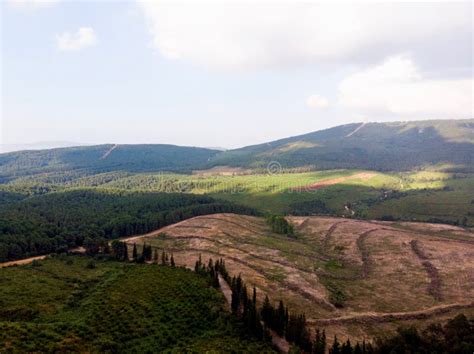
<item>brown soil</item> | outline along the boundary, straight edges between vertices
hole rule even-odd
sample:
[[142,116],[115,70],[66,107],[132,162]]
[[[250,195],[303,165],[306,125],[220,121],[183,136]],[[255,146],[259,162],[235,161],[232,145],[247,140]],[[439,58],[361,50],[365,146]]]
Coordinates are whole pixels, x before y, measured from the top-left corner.
[[322,189],[337,184],[342,183],[348,180],[353,179],[361,179],[365,180],[369,179],[375,175],[374,173],[364,172],[359,173],[349,176],[342,177],[320,181],[315,183],[304,186],[300,186],[293,189],[300,191],[308,191]]
[[[313,326],[324,326],[328,335],[337,334],[342,339],[360,340],[370,338],[377,334],[377,327],[382,325],[385,331],[394,330],[400,323],[425,324],[427,320],[444,319],[459,312],[472,311],[472,304],[466,304],[466,299],[474,299],[474,244],[465,240],[474,239],[474,234],[464,231],[463,240],[450,235],[461,231],[437,226],[437,230],[442,229],[442,235],[432,231],[430,224],[425,231],[419,226],[406,228],[397,223],[353,220],[328,217],[288,217],[289,222],[293,223],[297,232],[296,239],[272,233],[263,219],[255,217],[227,214],[196,217],[146,235],[129,238],[127,242],[143,242],[174,253],[176,264],[192,266],[201,253],[203,260],[224,258],[230,274],[240,274],[250,287],[256,285],[260,303],[266,293],[275,303],[281,299],[295,312],[305,312]],[[343,308],[335,308],[330,302],[330,290],[326,280],[331,281],[348,295]],[[435,287],[443,296],[433,296]],[[416,240],[417,252],[412,247],[412,240]],[[156,237],[161,233],[165,233],[167,237]],[[425,262],[431,263],[429,270]]]
[[[0,263],[0,268],[15,266],[24,265],[29,264],[36,260],[40,260],[44,259],[50,255],[39,255],[41,256],[36,256],[18,260]],[[73,249],[72,249],[68,252],[80,253],[84,253],[85,249],[82,247],[78,247]]]

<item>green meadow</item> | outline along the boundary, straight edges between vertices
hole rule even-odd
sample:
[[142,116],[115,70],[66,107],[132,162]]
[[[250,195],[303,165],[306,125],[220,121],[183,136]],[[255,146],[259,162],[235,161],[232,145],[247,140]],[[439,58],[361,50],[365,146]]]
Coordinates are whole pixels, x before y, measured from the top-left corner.
[[[102,186],[108,188],[131,189],[206,194],[215,198],[233,202],[254,208],[264,213],[281,214],[328,214],[366,218],[388,218],[427,221],[443,221],[474,226],[474,174],[427,171],[388,173],[354,170],[318,171],[317,172],[243,175],[229,176],[204,176],[171,174],[149,175],[135,175],[113,181]],[[321,189],[312,190],[304,187],[313,184],[340,178],[348,178],[341,182]],[[349,178],[359,173],[371,173],[371,178]]]
[[[474,227],[474,174],[446,172],[451,166],[436,166],[421,171],[405,172],[382,172],[358,170],[335,170],[292,173],[232,175],[210,175],[159,173],[136,173],[115,172],[84,176],[43,175],[19,179],[1,186],[4,191],[28,194],[38,194],[82,188],[149,192],[184,193],[204,195],[250,207],[264,214],[329,215],[362,218],[372,218],[413,220],[451,223]],[[338,179],[338,183],[315,189],[305,187]],[[355,176],[365,174],[362,178]]]

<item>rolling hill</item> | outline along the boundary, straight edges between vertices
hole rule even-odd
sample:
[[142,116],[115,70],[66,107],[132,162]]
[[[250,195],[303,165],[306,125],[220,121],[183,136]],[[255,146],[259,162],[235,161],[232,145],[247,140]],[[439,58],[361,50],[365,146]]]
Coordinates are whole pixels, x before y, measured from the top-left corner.
[[304,167],[313,170],[344,169],[359,169],[385,171],[399,171],[410,170],[429,165],[448,165],[452,170],[468,172],[474,171],[474,119],[469,120],[440,120],[409,122],[381,123],[354,123],[262,144],[225,151],[203,148],[157,144],[139,145],[116,145],[112,144],[7,153],[0,155],[0,182],[23,176],[43,173],[72,172],[87,175],[113,171],[138,172],[154,172],[158,171],[179,172],[187,172],[219,166],[228,166],[255,169],[266,168],[271,161],[277,161],[285,169]]
[[306,166],[316,170],[329,169],[363,169],[388,171],[399,170],[408,170],[422,166],[437,164],[457,165],[460,169],[472,171],[474,167],[474,120],[442,120],[384,123],[357,123],[345,125],[266,143],[223,152],[211,158],[211,164],[257,168],[264,168],[272,161],[278,161],[284,169]]
[[62,148],[46,150],[32,150],[0,154],[0,181],[7,180],[20,176],[52,172],[81,171],[85,174],[92,174],[111,171],[141,172],[148,171],[188,171],[205,166],[210,158],[219,151],[204,148],[186,147],[159,144],[147,145],[119,145],[107,144],[94,146]]
[[330,339],[336,334],[340,337],[358,341],[393,331],[400,325],[427,323],[446,319],[460,312],[472,314],[474,310],[474,286],[473,269],[474,234],[461,228],[447,225],[400,222],[363,221],[329,217],[287,217],[288,221],[294,226],[295,236],[291,237],[273,232],[263,218],[226,213],[200,216],[169,226],[140,237],[134,237],[128,240],[129,245],[146,243],[158,249],[173,253],[177,264],[192,267],[196,258],[200,255],[205,259],[223,257],[231,274],[241,274],[244,281],[251,286],[255,285],[260,295],[258,301],[263,302],[263,293],[276,301],[282,300],[295,312],[305,312],[307,321],[314,328],[325,328]]

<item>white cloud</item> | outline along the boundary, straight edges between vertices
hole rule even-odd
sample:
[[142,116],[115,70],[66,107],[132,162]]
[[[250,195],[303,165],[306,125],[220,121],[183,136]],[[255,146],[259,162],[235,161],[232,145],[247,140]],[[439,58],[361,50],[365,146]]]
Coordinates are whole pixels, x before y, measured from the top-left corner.
[[57,3],[61,1],[62,0],[8,0],[8,3],[14,6],[21,8],[37,8],[50,6]]
[[241,69],[269,67],[296,66],[307,63],[361,62],[365,64],[375,62],[386,56],[405,51],[426,51],[427,47],[438,50],[451,43],[462,34],[470,35],[472,23],[470,3],[377,3],[373,2],[365,3],[259,3],[226,1],[205,3],[174,3],[167,1],[137,0],[147,19],[152,37],[152,43],[166,58],[186,60],[211,68],[226,69]]
[[319,95],[313,94],[307,98],[306,103],[309,108],[317,109],[320,108],[326,108],[329,106],[329,102],[327,98]]
[[56,36],[56,43],[59,50],[66,51],[77,51],[97,44],[98,40],[94,32],[93,28],[89,27],[80,27],[76,33],[65,32],[61,34]]
[[398,116],[404,118],[436,118],[440,117],[461,118],[473,118],[473,79],[441,80],[425,79],[410,57],[402,54],[388,59],[381,64],[351,75],[344,79],[339,86],[339,103],[361,113],[368,114],[375,118],[379,115],[385,114]]

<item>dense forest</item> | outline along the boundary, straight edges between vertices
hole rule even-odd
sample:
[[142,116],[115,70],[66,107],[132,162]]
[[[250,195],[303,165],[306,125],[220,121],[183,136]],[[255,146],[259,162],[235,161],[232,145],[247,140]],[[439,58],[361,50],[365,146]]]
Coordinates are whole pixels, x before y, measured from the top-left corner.
[[88,242],[112,239],[135,234],[142,234],[194,216],[208,214],[226,212],[255,214],[255,210],[221,201],[217,202],[210,197],[184,194],[105,191],[86,189],[74,190],[31,197],[0,208],[0,261],[4,261],[64,250],[74,247],[86,245]]
[[205,166],[210,158],[219,151],[211,149],[158,144],[150,145],[104,145],[63,148],[46,150],[13,152],[0,155],[0,182],[10,180],[18,177],[42,173],[61,172],[68,172],[81,173],[85,175],[111,171],[189,171]]
[[244,353],[275,353],[269,343],[255,338],[242,324],[224,310],[224,296],[212,286],[210,278],[179,267],[145,264],[135,264],[106,260],[104,255],[89,257],[59,255],[27,266],[1,269],[0,277],[0,353],[154,353],[158,352],[177,353],[221,353],[225,352]]

